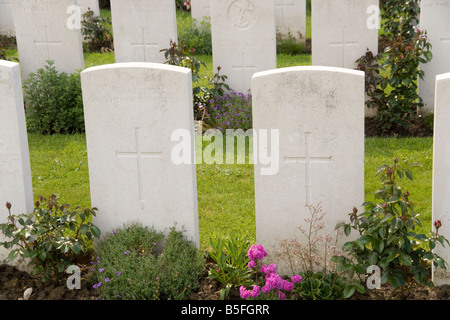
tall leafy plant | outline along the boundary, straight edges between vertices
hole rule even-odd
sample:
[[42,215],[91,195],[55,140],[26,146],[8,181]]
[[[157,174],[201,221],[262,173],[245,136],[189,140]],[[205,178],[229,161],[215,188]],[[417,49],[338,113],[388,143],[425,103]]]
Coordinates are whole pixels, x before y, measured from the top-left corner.
[[[348,272],[352,278],[355,275],[359,276],[362,283],[369,266],[378,266],[381,270],[381,284],[390,284],[393,289],[387,298],[392,298],[405,291],[409,290],[414,283],[424,286],[433,286],[430,276],[430,261],[437,267],[446,268],[446,262],[438,255],[432,251],[436,245],[450,244],[446,238],[434,231],[429,234],[417,233],[416,229],[421,226],[419,215],[415,210],[409,192],[401,187],[398,181],[405,177],[412,180],[413,176],[410,167],[416,163],[406,164],[401,164],[396,157],[392,165],[384,165],[378,168],[377,174],[381,177],[382,187],[375,192],[376,202],[368,202],[364,203],[366,211],[359,214],[355,208],[350,215],[350,222],[339,223],[336,228],[342,228],[347,236],[354,230],[359,234],[356,240],[344,243],[343,250],[350,256],[336,256],[332,259],[338,263],[338,270]],[[435,227],[442,226],[440,222]]]
[[420,10],[418,0],[384,0],[380,2],[382,26],[387,42],[386,48],[375,57],[372,52],[367,52],[364,56],[357,60],[358,69],[366,72],[366,92],[370,98],[367,102],[368,107],[377,109],[376,118],[382,128],[387,133],[408,128],[419,115],[419,111],[424,105],[422,98],[418,95],[418,79],[424,79],[425,75],[423,71],[419,69],[419,65],[428,63],[432,60],[431,44],[428,40],[426,31],[421,30],[417,27]]

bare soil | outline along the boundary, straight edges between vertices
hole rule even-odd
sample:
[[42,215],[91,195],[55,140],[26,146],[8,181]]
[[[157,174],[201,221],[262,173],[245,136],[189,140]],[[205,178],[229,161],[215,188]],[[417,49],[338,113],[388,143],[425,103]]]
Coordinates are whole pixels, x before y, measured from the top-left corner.
[[[67,279],[63,279],[57,284],[48,282],[42,283],[38,277],[33,276],[14,267],[6,265],[0,265],[0,300],[23,300],[24,291],[28,288],[33,288],[33,293],[28,300],[98,300],[99,298],[97,293],[88,280],[86,275],[89,274],[90,265],[86,261],[84,265],[77,264],[82,268],[81,290],[69,290],[66,285]],[[208,277],[208,270],[215,265],[208,261],[205,265],[205,269],[200,281],[200,288],[194,293],[189,296],[186,300],[212,300],[216,301],[220,300],[220,284],[213,279]],[[443,286],[432,288],[417,286],[413,286],[410,292],[399,297],[400,300],[450,300],[450,286]],[[382,296],[388,296],[391,289],[383,286],[381,290],[368,290],[365,294],[355,293],[350,300],[383,300]],[[231,291],[229,298],[231,300],[240,300],[239,293],[237,289]]]
[[409,128],[399,127],[395,127],[390,130],[386,130],[382,128],[375,118],[365,118],[365,133],[366,137],[423,137],[429,137],[433,136],[433,129],[427,124],[425,122],[424,118],[421,117],[416,119],[411,122]]

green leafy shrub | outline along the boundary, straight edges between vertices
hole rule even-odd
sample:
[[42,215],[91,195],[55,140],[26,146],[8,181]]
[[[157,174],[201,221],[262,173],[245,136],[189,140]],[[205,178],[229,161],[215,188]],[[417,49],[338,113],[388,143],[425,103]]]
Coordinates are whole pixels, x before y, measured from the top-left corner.
[[406,0],[383,0],[381,4],[381,20],[387,47],[375,57],[370,51],[364,56],[357,60],[358,69],[366,72],[366,91],[370,99],[366,102],[368,107],[377,109],[376,118],[383,130],[387,133],[399,131],[409,127],[414,119],[419,117],[419,110],[424,106],[422,98],[418,95],[418,81],[425,77],[423,70],[419,69],[419,65],[428,63],[432,59],[431,46],[427,37],[426,31],[420,30],[417,26],[420,8],[417,0],[412,1]]
[[0,231],[5,237],[6,241],[0,242],[0,246],[10,250],[9,259],[14,260],[18,256],[25,259],[30,259],[33,266],[33,274],[40,274],[43,282],[50,280],[57,282],[64,274],[65,269],[71,265],[71,258],[75,255],[86,252],[91,247],[89,241],[100,236],[100,231],[91,221],[96,214],[96,208],[88,209],[77,207],[72,211],[67,204],[59,204],[54,194],[47,199],[43,197],[36,201],[34,211],[30,214],[12,215],[11,210],[12,206],[9,202],[6,205],[9,213],[8,222],[0,224]]
[[68,134],[84,132],[84,116],[80,76],[79,72],[68,75],[63,72],[58,72],[54,66],[54,61],[47,61],[47,65],[43,68],[39,69],[36,73],[31,73],[28,78],[24,81],[24,87],[26,107],[26,117],[28,130],[33,133],[46,134]]
[[227,78],[225,75],[219,75],[220,67],[218,67],[218,72],[208,79],[209,86],[194,86],[201,79],[199,72],[202,65],[206,66],[204,62],[200,61],[193,55],[194,49],[186,45],[182,40],[178,43],[174,42],[171,39],[169,48],[160,50],[164,53],[166,61],[165,64],[179,66],[191,69],[192,73],[193,91],[194,120],[202,120],[204,119],[208,104],[211,103],[212,99],[217,96],[224,96],[225,90],[229,90],[229,86],[225,82]]
[[97,257],[91,262],[93,287],[99,290],[100,299],[115,300],[182,300],[199,287],[199,278],[204,269],[204,257],[195,244],[185,238],[184,232],[172,228],[167,236],[151,228],[144,227],[139,223],[132,223],[114,231],[100,242],[97,248]]
[[203,55],[212,55],[212,44],[211,25],[211,21],[209,17],[204,17],[202,21],[197,21],[196,19],[192,19],[189,14],[187,15],[181,15],[179,19],[177,19],[178,23],[177,28],[179,32],[178,38],[184,42],[188,47],[193,48],[196,54]]
[[220,298],[225,299],[229,294],[232,288],[249,285],[253,283],[251,279],[252,272],[248,265],[250,260],[247,255],[250,245],[249,241],[243,238],[232,236],[226,239],[219,238],[210,238],[210,243],[212,250],[208,252],[209,257],[215,262],[216,266],[209,270],[209,276],[219,282],[223,287],[220,292]]
[[[406,177],[412,180],[413,176],[409,166],[416,164],[400,165],[396,157],[392,166],[384,165],[378,168],[377,175],[381,175],[382,188],[375,193],[376,197],[380,201],[376,203],[369,202],[363,203],[367,210],[359,215],[356,207],[350,215],[350,223],[344,223],[338,224],[337,228],[342,228],[347,236],[351,233],[352,229],[357,231],[359,236],[356,240],[347,242],[343,245],[343,251],[348,253],[351,257],[339,256],[332,257],[338,264],[338,270],[348,272],[352,278],[356,273],[362,282],[369,266],[375,265],[381,268],[381,284],[389,283],[393,289],[388,298],[396,297],[397,293],[409,290],[414,283],[421,285],[433,286],[430,276],[430,261],[437,267],[445,268],[446,264],[444,260],[432,251],[438,243],[443,245],[448,242],[444,237],[433,232],[429,235],[416,233],[415,228],[421,225],[418,214],[415,210],[408,191],[402,189],[397,180]],[[442,226],[440,221],[438,227]]]
[[81,32],[83,36],[85,41],[83,44],[84,50],[88,52],[113,52],[113,38],[111,30],[111,19],[107,17],[103,17],[95,16],[93,11],[89,10],[81,16],[83,19],[81,23]]
[[277,33],[277,54],[298,55],[303,54],[307,54],[307,50],[305,44],[305,42],[296,40],[290,33],[287,38],[281,37],[281,35]]

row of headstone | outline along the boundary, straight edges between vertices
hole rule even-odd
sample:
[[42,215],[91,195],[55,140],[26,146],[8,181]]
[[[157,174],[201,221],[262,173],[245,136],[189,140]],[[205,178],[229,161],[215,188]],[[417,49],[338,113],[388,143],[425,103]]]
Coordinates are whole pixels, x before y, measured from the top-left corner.
[[[16,34],[15,30],[12,5],[13,0],[0,0],[0,35],[13,36]],[[81,16],[89,10],[92,10],[96,16],[100,16],[100,10],[98,0],[78,0],[77,4],[80,8]]]
[[[192,85],[190,69],[153,63],[116,63],[87,69],[81,73],[89,167],[91,201],[99,210],[94,222],[105,233],[130,221],[137,220],[162,230],[176,225],[186,228],[186,235],[199,244],[195,149],[192,104]],[[364,73],[356,70],[330,67],[292,67],[256,73],[252,78],[254,127],[255,201],[257,240],[271,253],[280,241],[298,235],[297,228],[309,214],[305,206],[320,203],[327,214],[327,231],[332,232],[337,222],[348,219],[348,211],[364,203]],[[32,204],[31,177],[19,69],[16,63],[0,61],[0,95],[5,98],[0,105],[0,118],[6,119],[0,129],[0,203],[11,202],[14,208],[13,213],[31,212]],[[437,76],[433,197],[433,219],[444,222],[440,232],[450,238],[450,218],[445,202],[450,176],[448,136],[450,77],[450,73]],[[434,281],[439,285],[449,283],[448,271],[436,270]],[[449,261],[450,256],[447,248],[439,253]],[[271,260],[280,264],[280,271],[289,272],[272,255]],[[4,207],[1,211],[2,222],[8,215]],[[269,156],[274,163],[266,162]]]
[[[306,0],[275,0],[276,27],[277,35],[282,39],[291,37],[299,41],[305,41],[306,37]],[[203,21],[204,18],[211,18],[211,0],[194,0],[190,2],[191,8],[191,16],[199,22]]]
[[[251,76],[256,72],[276,68],[276,33],[287,34],[297,37],[306,33],[303,22],[306,10],[305,0],[229,0],[219,1],[197,0],[192,3],[192,15],[197,18],[201,15],[209,15],[212,19],[213,58],[214,70],[220,65],[222,74],[227,75],[232,88],[237,91],[244,92],[250,89]],[[16,34],[23,78],[45,65],[47,60],[54,60],[56,69],[69,73],[84,69],[80,29],[67,27],[68,14],[67,9],[72,5],[80,5],[83,13],[89,8],[99,15],[98,0],[16,0],[0,0],[0,33]],[[368,48],[374,53],[378,53],[378,27],[372,23],[377,20],[371,8],[377,8],[379,0],[313,0],[312,5],[312,65],[355,68],[355,60],[363,55]],[[166,60],[160,50],[169,47],[170,40],[177,41],[176,11],[174,1],[112,0],[111,4],[115,44],[116,62],[153,62],[162,63]],[[425,73],[425,80],[420,80],[419,92],[426,105],[422,112],[432,111],[434,102],[434,78],[439,71],[450,72],[450,63],[447,57],[450,53],[450,20],[445,18],[450,15],[450,0],[423,0],[421,4],[421,28],[427,30],[432,46],[433,58],[431,63],[421,66]]]

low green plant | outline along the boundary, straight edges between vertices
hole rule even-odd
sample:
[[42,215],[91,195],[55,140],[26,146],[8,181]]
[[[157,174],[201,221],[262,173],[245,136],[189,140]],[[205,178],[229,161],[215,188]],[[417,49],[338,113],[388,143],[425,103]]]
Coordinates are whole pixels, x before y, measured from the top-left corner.
[[[299,283],[295,285],[294,290],[296,292],[303,298],[309,300],[339,300],[348,298],[350,291],[348,291],[348,281],[343,277],[334,272],[326,273],[319,271],[314,273],[309,270],[301,274],[303,280]],[[358,288],[361,292],[364,288],[358,284]]]
[[12,203],[6,204],[9,215],[6,223],[0,224],[0,231],[5,237],[6,241],[0,242],[0,246],[10,250],[9,257],[11,261],[19,256],[24,259],[30,259],[33,269],[33,274],[40,274],[43,282],[50,280],[57,282],[64,274],[65,269],[70,266],[73,255],[84,253],[91,247],[89,241],[100,236],[100,230],[92,222],[92,216],[96,215],[96,208],[89,209],[77,207],[73,210],[66,204],[59,204],[55,195],[51,195],[48,199],[43,197],[36,201],[34,211],[30,214],[23,214],[15,215],[11,214]]
[[8,56],[6,49],[17,49],[17,44],[16,39],[15,37],[11,37],[4,35],[0,35],[0,60],[6,60],[8,61],[19,62],[18,58],[12,56]]
[[40,68],[37,72],[31,73],[24,82],[27,128],[31,133],[48,134],[68,134],[84,132],[85,128],[80,73],[78,72],[69,75],[63,72],[58,72],[54,65],[54,61],[49,60],[44,68]]
[[304,41],[300,41],[295,38],[290,34],[289,33],[287,37],[282,37],[281,35],[277,34],[277,54],[297,55],[306,54],[307,54],[307,50]]
[[81,30],[84,40],[83,46],[86,52],[109,52],[113,51],[113,39],[112,32],[110,27],[112,22],[110,18],[106,17],[96,16],[92,10],[88,10],[87,12],[82,15]]
[[179,32],[178,38],[184,42],[187,46],[194,49],[196,54],[203,55],[212,55],[212,46],[211,25],[211,21],[210,17],[205,17],[200,21],[191,18],[190,13],[181,14],[177,21],[177,28]]
[[198,288],[200,276],[204,269],[204,256],[194,243],[186,238],[184,232],[173,227],[167,235],[152,228],[145,227],[136,221],[113,231],[100,241],[96,250],[96,257],[91,263],[91,282],[94,288],[98,290],[99,298],[109,300],[181,300]]
[[220,238],[210,238],[210,244],[212,249],[208,252],[209,257],[216,263],[215,268],[211,268],[209,271],[209,276],[219,282],[223,287],[220,292],[220,297],[222,300],[228,297],[230,290],[234,287],[246,286],[252,284],[253,282],[251,278],[252,273],[250,268],[247,266],[250,260],[247,255],[250,245],[249,240],[232,235],[226,239]]
[[417,163],[406,164],[406,160],[402,165],[396,157],[392,165],[384,165],[378,168],[377,173],[381,178],[382,186],[375,194],[377,203],[368,202],[364,203],[366,211],[359,215],[356,207],[350,215],[350,223],[339,223],[336,228],[342,228],[348,237],[353,229],[357,232],[359,237],[353,241],[346,242],[342,249],[350,256],[336,256],[332,259],[338,263],[338,270],[342,272],[348,272],[350,276],[356,275],[363,281],[369,266],[377,265],[381,270],[381,284],[387,283],[393,288],[387,298],[395,298],[400,294],[408,291],[414,283],[423,286],[433,286],[430,275],[431,262],[437,267],[446,268],[446,263],[442,258],[432,251],[437,244],[444,245],[450,242],[436,232],[416,234],[415,229],[421,226],[418,214],[415,210],[409,192],[405,190],[398,184],[398,180],[406,177],[412,181],[413,175],[410,167]]

